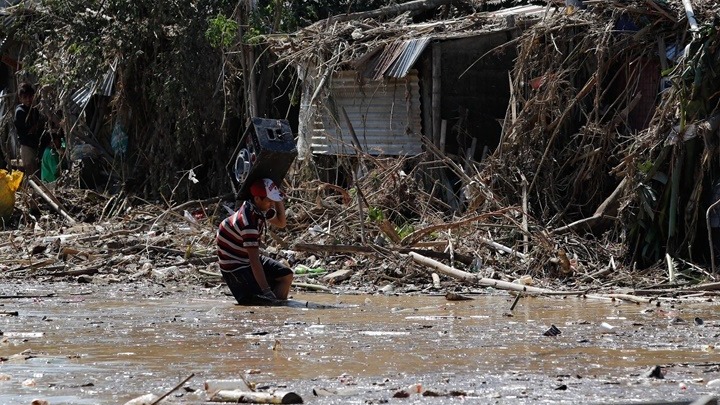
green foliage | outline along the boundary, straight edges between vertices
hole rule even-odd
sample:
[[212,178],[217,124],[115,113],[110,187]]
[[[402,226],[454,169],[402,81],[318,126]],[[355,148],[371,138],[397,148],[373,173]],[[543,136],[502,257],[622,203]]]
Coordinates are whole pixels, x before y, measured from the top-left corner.
[[414,226],[408,223],[406,223],[398,227],[396,227],[396,231],[401,239],[402,239],[414,232],[415,230]]
[[381,209],[377,207],[369,207],[368,210],[368,217],[371,221],[375,221],[379,222],[384,220],[386,218],[385,217]]
[[[217,192],[226,178],[224,163],[228,161],[232,148],[223,148],[224,131],[221,124],[223,117],[238,115],[234,97],[226,98],[222,92],[237,94],[232,81],[218,90],[217,82],[222,70],[221,56],[210,47],[210,38],[220,46],[230,46],[238,26],[223,16],[231,15],[236,6],[234,1],[200,0],[190,3],[177,0],[165,0],[157,2],[139,2],[132,0],[45,0],[43,8],[14,9],[13,25],[4,27],[11,40],[23,42],[26,49],[31,49],[22,62],[36,83],[54,85],[55,95],[72,94],[87,83],[100,79],[117,60],[115,91],[104,122],[111,123],[119,117],[124,118],[131,147],[128,177],[132,178],[135,192],[152,198],[169,197],[182,179],[182,173],[194,166],[201,177],[198,185],[177,188],[174,198],[185,198]],[[59,99],[55,101],[59,109],[68,99]],[[100,138],[99,143],[110,141]]]
[[644,160],[646,161],[642,162],[638,165],[638,169],[641,173],[646,174],[650,172],[650,171],[654,166],[654,165],[653,161],[649,160]]
[[215,48],[229,48],[233,43],[237,35],[239,27],[237,22],[228,18],[223,15],[220,15],[208,21],[208,29],[206,30],[205,35],[211,46]]

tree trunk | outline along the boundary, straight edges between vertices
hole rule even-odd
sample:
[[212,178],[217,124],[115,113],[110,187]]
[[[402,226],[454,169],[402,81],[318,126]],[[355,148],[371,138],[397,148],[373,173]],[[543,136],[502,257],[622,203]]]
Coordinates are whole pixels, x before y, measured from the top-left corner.
[[375,10],[338,15],[328,19],[328,25],[332,23],[352,20],[356,20],[368,18],[373,18],[399,14],[408,11],[423,11],[432,9],[442,5],[447,5],[458,0],[415,0],[400,4],[386,6]]

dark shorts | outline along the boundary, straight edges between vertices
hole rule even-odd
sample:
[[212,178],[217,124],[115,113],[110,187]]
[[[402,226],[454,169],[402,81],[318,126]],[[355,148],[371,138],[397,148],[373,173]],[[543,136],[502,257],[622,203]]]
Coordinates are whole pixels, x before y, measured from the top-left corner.
[[[263,294],[252,272],[251,266],[247,265],[238,268],[232,271],[221,271],[222,275],[231,292],[239,304],[244,305],[253,303],[253,296]],[[278,285],[278,279],[288,275],[292,274],[292,270],[277,261],[261,255],[261,261],[267,281],[272,290]]]

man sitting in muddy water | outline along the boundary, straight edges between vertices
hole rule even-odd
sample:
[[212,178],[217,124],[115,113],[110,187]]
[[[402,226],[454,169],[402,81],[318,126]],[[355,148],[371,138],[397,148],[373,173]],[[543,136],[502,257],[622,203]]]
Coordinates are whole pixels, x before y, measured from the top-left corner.
[[237,301],[240,305],[255,304],[271,304],[278,300],[287,300],[293,277],[291,269],[270,258],[260,255],[260,242],[267,222],[280,228],[286,227],[286,219],[282,193],[272,180],[266,178],[258,180],[251,184],[250,191],[251,199],[244,201],[234,214],[222,221],[216,236],[219,262],[223,278]]

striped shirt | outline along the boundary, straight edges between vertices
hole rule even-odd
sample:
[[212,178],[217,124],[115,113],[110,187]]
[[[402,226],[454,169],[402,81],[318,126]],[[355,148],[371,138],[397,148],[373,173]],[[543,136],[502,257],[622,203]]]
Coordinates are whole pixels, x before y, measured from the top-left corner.
[[218,249],[219,264],[222,271],[232,271],[242,267],[249,266],[249,259],[247,248],[259,248],[260,244],[260,239],[265,223],[264,217],[255,207],[252,203],[246,200],[234,214],[222,221],[219,227],[216,238]]

